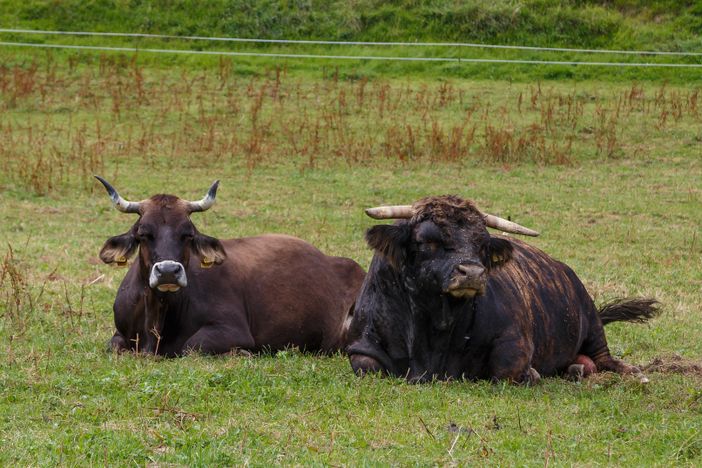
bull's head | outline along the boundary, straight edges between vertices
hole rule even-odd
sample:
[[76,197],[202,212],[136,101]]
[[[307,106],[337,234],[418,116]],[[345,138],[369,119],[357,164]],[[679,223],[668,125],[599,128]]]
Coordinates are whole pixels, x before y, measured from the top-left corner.
[[106,263],[126,264],[127,260],[139,250],[139,261],[143,277],[148,279],[149,286],[162,292],[174,292],[187,285],[186,269],[193,254],[199,258],[203,268],[222,263],[226,256],[225,252],[219,240],[202,234],[196,229],[190,219],[190,213],[208,210],[214,203],[219,181],[214,182],[204,198],[198,202],[187,201],[171,195],[157,195],[139,202],[131,202],[123,199],[113,187],[103,178],[95,176],[105,187],[116,209],[122,212],[138,214],[139,218],[127,233],[110,238],[106,241],[100,253],[101,260]]
[[490,236],[485,226],[493,227],[505,231],[529,235],[538,235],[538,233],[501,218],[481,213],[472,202],[454,196],[427,197],[410,206],[395,206],[366,209],[368,215],[377,219],[405,219],[392,225],[377,225],[369,229],[366,234],[367,243],[396,271],[415,300],[422,301],[429,308],[443,310],[442,317],[432,317],[437,328],[443,328],[452,320],[445,311],[451,307],[450,303],[472,298],[485,292],[489,270],[500,266],[511,259],[512,243],[499,237]]

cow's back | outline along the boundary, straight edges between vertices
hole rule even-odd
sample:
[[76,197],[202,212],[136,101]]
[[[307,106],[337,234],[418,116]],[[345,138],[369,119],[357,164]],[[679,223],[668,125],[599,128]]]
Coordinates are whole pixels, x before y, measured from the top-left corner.
[[345,334],[345,324],[365,274],[362,268],[355,262],[346,258],[327,256],[309,243],[291,236],[271,234],[223,241],[228,258],[219,268],[226,268],[228,277],[232,278],[232,288],[242,297],[249,326],[257,348],[281,349],[289,345],[298,346],[303,349],[316,349],[324,351],[332,351],[342,347]]

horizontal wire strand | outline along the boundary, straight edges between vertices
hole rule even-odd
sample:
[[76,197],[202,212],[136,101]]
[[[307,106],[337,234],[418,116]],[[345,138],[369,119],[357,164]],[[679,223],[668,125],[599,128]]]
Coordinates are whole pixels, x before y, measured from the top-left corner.
[[503,45],[455,42],[374,42],[352,41],[304,40],[245,38],[196,36],[186,36],[142,33],[98,32],[80,31],[58,31],[23,29],[0,28],[1,33],[92,36],[147,38],[214,41],[227,42],[290,44],[321,45],[387,46],[440,47],[464,47],[479,48],[566,52],[612,54],[647,55],[676,56],[702,56],[702,52],[647,51],[641,50],[619,50],[547,47],[512,45]]
[[124,52],[136,53],[140,52],[203,55],[253,57],[317,59],[346,60],[404,61],[409,62],[435,62],[517,64],[560,65],[605,66],[614,67],[655,67],[678,68],[702,68],[702,64],[655,63],[647,62],[599,62],[577,61],[560,61],[509,59],[458,58],[450,57],[407,57],[373,56],[335,55],[302,54],[272,53],[217,51],[202,51],[190,50],[123,47],[94,46],[59,44],[44,44],[0,41],[0,46],[85,50]]

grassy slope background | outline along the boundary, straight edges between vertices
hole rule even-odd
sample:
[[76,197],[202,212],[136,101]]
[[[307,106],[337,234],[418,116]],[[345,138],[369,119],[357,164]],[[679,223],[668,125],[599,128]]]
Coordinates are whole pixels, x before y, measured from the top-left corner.
[[[75,31],[133,32],[163,34],[285,39],[311,39],[349,41],[462,42],[553,47],[699,52],[702,48],[702,8],[698,2],[681,0],[639,1],[530,0],[524,1],[498,0],[490,2],[441,0],[432,2],[404,0],[388,2],[375,0],[337,1],[276,1],[250,2],[214,0],[205,3],[187,0],[146,2],[105,0],[31,1],[0,0],[0,24],[4,27]],[[343,75],[420,75],[528,80],[535,78],[603,78],[623,80],[640,79],[687,81],[699,78],[699,70],[549,66],[477,65],[449,63],[428,65],[421,63],[304,60],[300,61],[238,58],[237,62],[240,72],[258,73],[262,64],[274,64],[318,73],[319,68],[339,69]],[[4,40],[60,43],[222,50],[326,54],[461,57],[510,59],[616,61],[674,61],[680,63],[699,63],[699,58],[664,58],[633,56],[451,48],[354,47],[295,45],[289,46],[167,41],[148,39],[52,37],[3,34]],[[143,53],[153,62],[201,64],[213,63],[217,59],[197,57],[169,56],[155,58]],[[86,54],[64,53],[77,58]]]
[[[440,67],[363,64],[326,64],[289,62],[276,73],[276,62],[61,53],[3,49],[0,76],[0,236],[3,240],[0,290],[0,464],[363,464],[698,464],[702,455],[702,377],[690,363],[702,357],[701,272],[702,166],[697,74],[558,69],[547,67]],[[105,174],[128,199],[164,191],[198,199],[215,177],[223,180],[216,207],[194,220],[202,232],[223,238],[281,231],[304,238],[330,254],[350,256],[366,267],[371,257],[361,235],[373,222],[362,215],[362,208],[383,203],[404,203],[432,193],[457,193],[475,199],[480,207],[541,230],[542,237],[530,241],[574,268],[598,302],[624,295],[655,295],[665,304],[665,315],[646,326],[614,324],[606,329],[613,354],[640,365],[662,356],[669,365],[649,372],[651,385],[603,374],[579,384],[551,378],[535,388],[464,382],[409,385],[394,379],[355,379],[344,356],[312,357],[289,351],[272,356],[191,357],[169,360],[104,353],[105,344],[113,330],[111,303],[125,270],[101,266],[96,258],[103,239],[126,230],[134,218],[115,212],[91,173]],[[270,2],[252,11],[238,3],[210,2],[210,12],[186,2],[3,2],[0,9],[3,26],[193,34],[377,40],[481,40],[492,42],[695,51],[700,41],[694,2],[493,2],[487,7],[472,3],[360,2],[325,8],[322,3]],[[503,78],[495,81],[463,81],[462,76]],[[539,85],[536,78],[578,77]],[[635,74],[644,84],[628,81]]]

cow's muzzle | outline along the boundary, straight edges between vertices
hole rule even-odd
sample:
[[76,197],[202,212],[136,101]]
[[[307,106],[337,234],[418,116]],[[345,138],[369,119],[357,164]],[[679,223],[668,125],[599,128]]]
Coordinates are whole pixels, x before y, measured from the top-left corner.
[[460,264],[455,267],[450,282],[445,292],[456,298],[471,298],[479,294],[484,293],[487,280],[485,268],[479,264]]
[[165,260],[154,264],[151,270],[149,281],[149,287],[157,289],[162,292],[174,292],[187,285],[187,277],[183,265],[179,262],[169,260]]

